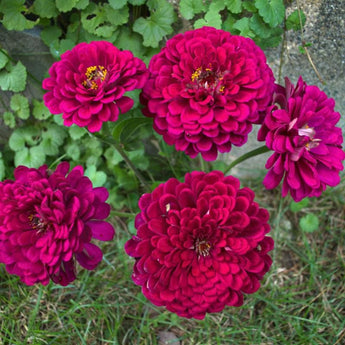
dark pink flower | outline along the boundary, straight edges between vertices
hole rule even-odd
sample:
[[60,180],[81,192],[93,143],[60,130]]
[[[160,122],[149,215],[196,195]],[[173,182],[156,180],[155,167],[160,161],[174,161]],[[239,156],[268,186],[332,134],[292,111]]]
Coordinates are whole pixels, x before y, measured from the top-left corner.
[[343,170],[343,162],[345,155],[341,147],[343,140],[341,128],[335,126],[340,118],[340,114],[334,111],[335,102],[316,86],[308,86],[300,76],[295,88],[288,78],[285,79],[285,88],[277,84],[272,106],[268,110],[265,120],[258,134],[258,140],[266,140],[266,146],[274,152],[265,165],[269,170],[263,182],[266,188],[270,189],[275,188],[283,179],[282,195],[286,196],[290,192],[293,199],[298,202],[305,197],[320,196],[327,186],[335,186],[340,182],[339,171]]
[[141,101],[145,106],[143,111],[144,115],[154,118],[154,128],[164,139],[170,145],[175,145],[176,150],[183,151],[193,158],[200,152],[204,160],[216,160],[218,152],[229,152],[232,145],[240,146],[246,143],[248,134],[252,128],[252,123],[260,122],[260,112],[264,111],[271,100],[274,83],[273,73],[267,64],[264,53],[251,39],[238,36],[234,36],[227,32],[208,27],[203,28],[179,34],[168,40],[165,47],[151,59],[149,66],[150,75],[141,95]]
[[55,283],[66,285],[76,279],[75,259],[83,267],[89,270],[94,269],[102,259],[102,252],[100,248],[90,242],[92,238],[103,241],[110,241],[114,235],[114,229],[110,223],[103,221],[109,214],[110,206],[105,202],[108,196],[108,191],[104,187],[93,188],[90,179],[83,175],[83,170],[79,165],[70,171],[68,162],[63,162],[53,171],[48,170],[45,165],[37,169],[20,166],[15,169],[14,173],[15,181],[7,180],[0,183],[0,262],[5,263],[8,272],[19,276],[24,283],[31,285],[37,283],[48,284],[51,278]]
[[71,50],[61,55],[61,60],[53,64],[49,71],[51,77],[43,80],[43,88],[49,91],[44,96],[44,103],[54,115],[63,113],[64,124],[70,127],[73,123],[81,127],[87,127],[90,132],[100,131],[103,122],[110,121],[116,121],[120,112],[125,114],[133,105],[133,100],[123,94],[127,91],[142,88],[147,79],[148,72],[143,61],[137,58],[129,51],[121,51],[108,41],[97,41],[89,43],[80,43]]
[[132,278],[136,284],[142,286],[143,293],[154,305],[163,306],[182,317],[204,319],[205,313],[220,312],[226,306],[240,306],[243,302],[243,293],[254,293],[260,286],[260,281],[268,270],[272,262],[267,252],[273,249],[273,239],[265,236],[270,230],[268,223],[269,213],[254,201],[254,192],[248,188],[240,188],[240,180],[231,176],[224,176],[219,170],[208,173],[194,171],[185,175],[185,183],[173,178],[160,185],[150,194],[144,194],[139,201],[140,212],[135,219],[137,234],[125,244],[126,253],[136,259]]

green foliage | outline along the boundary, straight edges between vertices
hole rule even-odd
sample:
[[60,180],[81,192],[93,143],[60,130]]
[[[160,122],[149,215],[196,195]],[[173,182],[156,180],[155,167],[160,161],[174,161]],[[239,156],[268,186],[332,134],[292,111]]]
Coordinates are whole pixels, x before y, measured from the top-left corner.
[[106,181],[107,177],[105,173],[102,171],[97,171],[95,166],[94,165],[90,165],[85,171],[85,176],[88,176],[92,182],[94,187],[99,187],[103,186]]
[[197,14],[205,11],[206,7],[204,0],[181,0],[179,4],[179,9],[181,14],[185,19],[189,20],[191,19]]
[[271,27],[275,27],[283,22],[285,14],[285,9],[284,5],[283,0],[255,0],[255,5],[258,10],[260,15],[266,23],[270,25]]
[[308,206],[309,202],[309,200],[308,198],[304,198],[299,202],[291,201],[290,206],[290,210],[295,213],[300,211],[304,209]]
[[33,12],[39,16],[43,18],[51,18],[56,17],[59,13],[54,0],[35,0],[34,4],[33,5]]
[[28,119],[30,115],[29,104],[28,99],[22,95],[20,94],[14,94],[11,99],[10,103],[10,107],[20,119]]
[[305,24],[306,20],[306,17],[303,11],[296,10],[293,12],[287,17],[286,22],[286,27],[288,30],[292,30],[290,29],[297,31],[301,29]]
[[0,70],[0,88],[4,91],[8,91],[19,92],[24,90],[26,86],[26,81],[27,73],[25,67],[20,61],[14,64],[9,60],[5,61],[4,53],[1,51],[0,65],[4,66]]
[[312,213],[310,213],[300,218],[299,223],[300,226],[302,231],[305,232],[309,233],[313,232],[319,228],[319,221],[318,217],[314,214]]
[[143,45],[147,47],[158,47],[159,43],[162,39],[164,37],[172,32],[172,24],[175,20],[176,16],[173,7],[170,3],[165,0],[148,0],[147,5],[150,11],[151,15],[146,18],[141,17],[137,19],[134,23],[132,30],[142,35],[144,40]]

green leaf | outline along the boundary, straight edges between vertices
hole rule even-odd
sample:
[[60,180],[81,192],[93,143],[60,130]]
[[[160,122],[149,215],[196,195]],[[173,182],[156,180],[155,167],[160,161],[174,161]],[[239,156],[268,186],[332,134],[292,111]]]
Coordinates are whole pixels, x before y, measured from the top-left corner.
[[242,7],[242,0],[225,0],[225,4],[227,8],[230,12],[235,14],[240,13],[241,13]]
[[133,4],[131,5],[139,6],[144,4],[146,0],[128,0],[128,3]]
[[56,0],[56,7],[57,7],[59,11],[63,12],[67,12],[74,8],[78,1],[79,0]]
[[10,107],[16,114],[20,119],[28,119],[30,115],[29,104],[28,99],[22,95],[20,94],[15,94],[11,97],[10,106]]
[[184,18],[188,20],[192,19],[195,15],[196,14],[206,11],[206,7],[204,1],[202,0],[181,0],[179,4],[179,9],[181,14]]
[[73,141],[74,140],[78,140],[86,134],[87,132],[85,128],[77,126],[78,125],[72,125],[72,126],[68,128],[68,130],[69,134]]
[[128,0],[108,0],[109,5],[114,9],[117,10],[121,8],[126,5],[127,1]]
[[248,0],[250,1],[243,1],[242,4],[243,9],[244,9],[252,13],[258,12],[257,11],[257,7],[256,9],[255,5],[252,0]]
[[5,68],[5,66],[9,60],[6,54],[0,50],[0,68],[1,70],[4,66]]
[[27,74],[25,66],[19,61],[15,66],[10,63],[7,64],[5,69],[0,70],[0,88],[4,91],[8,91],[19,92],[24,90],[26,86],[26,80]]
[[275,47],[279,45],[282,39],[283,28],[277,27],[275,28],[271,28],[271,36],[264,38],[260,36],[255,36],[254,39],[257,45],[258,45],[263,49],[269,48],[271,47]]
[[309,203],[309,199],[307,198],[305,198],[298,202],[291,201],[290,206],[290,210],[295,213],[300,211],[307,207]]
[[64,129],[64,128],[54,124],[49,124],[49,127],[48,127],[45,132],[44,130],[41,136],[42,137],[42,141],[40,145],[42,148],[45,154],[51,156],[57,155],[59,151],[59,146],[61,146],[62,145],[67,134],[66,133]]
[[41,140],[40,135],[40,130],[37,128],[32,126],[29,126],[25,127],[19,128],[12,132],[12,133],[9,139],[9,147],[14,151],[18,151],[22,150],[25,146],[25,145],[32,146],[37,145],[40,140]]
[[138,182],[136,177],[132,171],[129,171],[118,166],[114,166],[114,173],[117,179],[119,186],[128,192],[132,191],[136,191],[138,187]]
[[34,98],[32,102],[33,104],[33,109],[32,113],[35,118],[39,120],[45,120],[49,118],[52,115],[49,110],[44,104],[43,101],[39,101],[35,99]]
[[137,57],[141,57],[141,54],[143,54],[145,49],[142,44],[142,39],[140,35],[131,31],[128,27],[124,26],[121,27],[121,28],[118,36],[115,43],[118,48],[124,50],[129,50]]
[[301,29],[305,24],[306,20],[306,17],[303,11],[295,10],[295,11],[291,13],[288,17],[286,21],[286,29],[289,30],[291,29],[297,31]]
[[195,21],[194,26],[195,29],[200,28],[204,26],[211,26],[216,28],[219,29],[221,28],[222,22],[221,16],[217,10],[210,10],[204,15],[206,16],[202,19],[199,19]]
[[312,214],[307,214],[307,215],[302,217],[299,222],[300,228],[301,226],[302,231],[309,233],[313,232],[319,228],[319,221],[318,217],[314,214],[310,213]]
[[169,34],[173,32],[172,24],[174,21],[176,16],[173,8],[171,4],[165,0],[149,0],[147,4],[150,10],[150,16],[146,18],[141,17],[136,20],[133,26],[133,31],[137,32],[143,36],[144,40],[143,45],[147,47],[157,47],[162,38]]
[[14,128],[16,124],[15,119],[14,113],[10,112],[7,111],[3,113],[3,120],[6,126],[11,127],[9,128]]
[[251,37],[251,38],[255,36],[255,34],[250,30],[249,19],[248,17],[244,17],[237,21],[235,23],[233,26],[234,29],[238,30],[240,35],[244,37]]
[[14,161],[16,166],[20,165],[24,165],[30,168],[37,168],[44,164],[45,162],[45,155],[40,147],[37,146],[29,148],[25,147],[21,150],[16,152],[15,155]]
[[2,153],[0,151],[0,181],[2,181],[4,179],[5,175],[5,165],[2,157]]
[[48,26],[41,31],[41,37],[44,43],[48,46],[49,46],[61,36],[62,32],[62,31],[59,27],[55,26]]
[[137,168],[141,170],[147,170],[149,166],[149,161],[147,156],[145,156],[144,148],[142,146],[142,148],[127,153],[130,159]]
[[3,13],[3,18],[2,16],[1,22],[7,30],[15,30],[20,31],[34,27],[40,21],[38,19],[34,21],[28,20],[21,12],[26,12],[26,7],[24,6],[25,0],[0,0],[0,13]]
[[254,14],[249,20],[249,26],[252,31],[258,36],[259,36],[263,38],[268,38],[272,33],[272,29],[269,25],[264,22],[262,17],[260,15],[256,14]]
[[107,177],[107,175],[102,171],[96,171],[96,167],[94,166],[89,166],[85,171],[85,176],[90,177],[88,178],[92,181],[93,187],[100,187],[104,185],[106,181]]
[[89,0],[79,0],[75,6],[75,8],[82,10],[86,8],[89,4]]
[[130,138],[140,127],[148,124],[152,125],[152,119],[145,117],[141,117],[139,118],[127,118],[121,121],[117,121],[115,127],[113,131],[113,136],[116,141],[122,143]]
[[75,161],[78,161],[80,157],[81,152],[80,151],[79,145],[75,143],[69,143],[65,148],[66,154],[70,157]]
[[35,0],[34,4],[33,5],[33,12],[41,17],[45,18],[49,18],[56,17],[59,13],[55,5],[55,1],[53,0]]
[[107,38],[111,37],[116,30],[117,26],[121,25],[127,22],[129,16],[128,7],[124,7],[119,10],[115,10],[108,4],[101,4],[97,5],[94,3],[90,3],[88,7],[82,12],[81,19],[82,24],[85,30],[92,34],[103,37]]
[[272,27],[274,27],[282,23],[284,19],[285,15],[285,7],[283,1],[284,0],[255,0],[255,5],[258,10],[264,21]]
[[104,153],[104,157],[106,158],[106,162],[109,169],[111,169],[116,165],[122,161],[123,161],[123,159],[122,157],[116,149],[112,147],[110,147],[106,149]]

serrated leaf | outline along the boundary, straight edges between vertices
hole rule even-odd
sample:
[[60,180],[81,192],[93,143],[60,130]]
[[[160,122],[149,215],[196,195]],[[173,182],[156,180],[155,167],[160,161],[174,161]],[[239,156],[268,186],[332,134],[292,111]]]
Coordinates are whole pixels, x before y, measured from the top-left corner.
[[266,38],[263,38],[259,36],[255,36],[254,39],[256,44],[258,45],[263,49],[269,48],[271,47],[275,47],[279,45],[282,39],[283,28],[277,27],[275,28],[271,28],[271,35],[273,35]]
[[12,132],[12,133],[9,139],[9,147],[14,151],[19,151],[21,150],[25,147],[26,143],[28,146],[32,146],[37,145],[40,139],[39,135],[40,133],[39,129],[35,127],[29,126],[25,127],[19,128]]
[[290,206],[290,210],[295,213],[300,211],[308,206],[309,202],[309,199],[307,198],[305,198],[298,202],[291,201]]
[[195,15],[196,14],[206,11],[206,7],[204,1],[202,0],[181,0],[179,4],[179,9],[181,14],[184,18],[188,20],[192,19]]
[[78,144],[74,143],[70,143],[70,144],[66,146],[65,150],[67,155],[73,159],[74,161],[78,161],[80,157],[80,149]]
[[238,30],[240,35],[244,37],[251,37],[251,38],[255,36],[255,34],[251,31],[249,23],[249,19],[248,17],[244,17],[237,21],[235,23],[233,26],[234,29]]
[[60,147],[63,143],[66,136],[66,134],[65,129],[57,125],[51,124],[48,127],[45,132],[44,130],[41,136],[42,137],[42,141],[40,145],[42,148],[45,154],[51,156],[57,155],[59,151],[59,145]]
[[19,92],[24,90],[26,86],[26,80],[27,74],[25,66],[19,61],[16,65],[13,65],[9,62],[5,67],[5,68],[0,71],[0,88],[4,91],[8,91]]
[[142,117],[138,118],[128,118],[124,120],[115,122],[117,123],[113,131],[113,136],[116,141],[122,143],[127,139],[141,127],[141,126],[149,124],[152,125],[152,119],[145,117]]
[[50,46],[52,42],[56,41],[61,35],[62,34],[62,30],[59,27],[55,26],[48,26],[41,31],[41,37],[44,43],[48,46]]
[[195,21],[194,26],[195,29],[200,28],[204,26],[211,26],[217,28],[215,29],[220,29],[222,24],[222,21],[221,16],[217,10],[210,10],[204,15],[206,16],[202,19],[197,19],[199,20]]
[[241,13],[242,7],[242,0],[225,0],[225,4],[227,8],[230,12],[235,13],[233,14]]
[[67,12],[74,8],[78,1],[79,0],[56,0],[56,7],[57,7],[59,11],[63,12]]
[[141,36],[137,33],[131,31],[128,27],[124,26],[122,26],[118,36],[115,43],[118,48],[124,50],[130,50],[134,55],[135,56],[140,58],[143,53],[145,48],[143,47],[142,42]]
[[115,148],[111,147],[110,147],[106,149],[104,153],[104,157],[106,158],[106,162],[109,169],[111,169],[116,165],[122,161],[123,161],[123,157],[120,154]]
[[319,221],[318,217],[314,214],[307,214],[307,215],[302,217],[299,222],[300,228],[301,226],[302,231],[309,233],[313,232],[319,228]]
[[283,1],[284,0],[255,0],[255,5],[258,10],[264,21],[272,27],[274,27],[282,23],[284,19],[285,15],[285,7]]
[[303,11],[301,10],[295,10],[295,11],[291,13],[288,17],[286,21],[286,29],[289,30],[291,29],[297,31],[301,29],[305,24],[306,20],[306,17]]
[[268,24],[264,22],[262,17],[260,15],[256,14],[254,14],[249,20],[249,26],[252,31],[258,36],[259,36],[263,38],[268,38],[272,33],[272,29]]
[[85,176],[90,177],[88,178],[92,181],[93,187],[99,187],[103,186],[106,181],[107,177],[107,175],[102,171],[96,171],[96,167],[94,166],[89,166],[85,171]]
[[127,22],[129,16],[128,7],[124,7],[119,10],[115,10],[108,4],[101,4],[97,5],[91,2],[88,7],[82,12],[81,19],[82,24],[85,30],[92,34],[103,37],[108,38],[113,35],[118,25],[121,25]]
[[128,0],[108,0],[109,5],[114,9],[117,10],[121,8],[126,5],[127,1]]
[[10,112],[7,111],[3,113],[3,120],[6,126],[11,127],[9,128],[14,128],[16,124],[15,119],[14,113]]
[[6,54],[0,50],[0,68],[1,70],[4,66],[5,68],[5,66],[9,60]]
[[29,148],[25,147],[21,150],[16,152],[15,155],[14,161],[16,166],[20,165],[24,165],[30,168],[37,168],[41,166],[45,163],[45,155],[40,147],[37,146]]
[[55,5],[55,1],[53,0],[35,0],[34,4],[33,5],[33,12],[41,17],[45,18],[49,18],[56,17],[59,13]]
[[77,126],[78,125],[72,125],[72,126],[68,128],[68,130],[69,134],[73,141],[74,140],[78,140],[86,134],[87,132],[85,128]]
[[27,11],[25,5],[24,7],[25,0],[0,0],[0,13],[3,13],[3,18],[2,16],[1,22],[7,30],[16,30],[21,31],[27,29],[33,28],[39,21],[39,19],[32,21],[27,19],[21,12]]
[[133,26],[133,31],[137,32],[143,36],[144,40],[143,45],[147,47],[157,47],[162,38],[169,34],[173,32],[172,24],[175,19],[175,13],[171,4],[164,0],[149,0],[147,4],[150,10],[151,15],[146,18],[141,17],[136,20]]
[[14,111],[17,116],[22,119],[26,119],[30,117],[29,103],[27,98],[20,94],[14,94],[11,98],[10,104],[10,108]]
[[39,101],[35,99],[34,98],[32,102],[33,104],[33,109],[32,113],[35,118],[39,120],[45,120],[49,118],[52,115],[49,110],[44,104],[43,101]]

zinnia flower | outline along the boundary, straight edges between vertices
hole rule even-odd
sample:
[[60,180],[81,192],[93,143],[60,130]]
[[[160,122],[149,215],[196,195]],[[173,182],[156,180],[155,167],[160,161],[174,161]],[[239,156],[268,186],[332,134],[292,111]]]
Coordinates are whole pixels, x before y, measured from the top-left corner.
[[136,259],[132,277],[134,282],[142,287],[143,294],[155,305],[163,306],[182,317],[204,319],[205,313],[220,312],[226,306],[240,306],[243,302],[243,293],[254,293],[260,286],[260,281],[268,270],[272,262],[267,252],[273,248],[273,239],[264,235],[271,230],[268,224],[269,214],[267,210],[259,207],[254,200],[254,192],[248,188],[240,188],[240,180],[231,176],[225,176],[219,170],[208,173],[194,171],[185,175],[185,183],[172,178],[157,187],[152,193],[143,195],[139,201],[140,212],[135,219],[137,234],[125,244],[126,253]]
[[165,47],[151,59],[149,66],[150,75],[141,95],[141,102],[146,106],[143,110],[144,115],[154,118],[154,128],[164,139],[170,145],[175,145],[176,150],[183,151],[194,159],[199,152],[205,160],[216,160],[218,152],[229,152],[232,145],[240,146],[246,143],[248,134],[252,128],[252,123],[260,122],[260,113],[265,110],[272,97],[274,82],[273,73],[267,64],[264,53],[251,39],[232,35],[228,32],[209,27],[203,28],[179,34],[168,40]]
[[102,220],[109,215],[110,207],[105,201],[109,195],[104,187],[93,188],[90,179],[83,175],[83,170],[79,165],[69,172],[69,165],[66,161],[58,165],[54,172],[49,170],[44,166],[37,169],[20,166],[15,169],[14,174],[15,180],[6,180],[0,183],[0,262],[5,263],[8,272],[19,276],[24,283],[31,285],[37,283],[48,284],[51,278],[54,282],[65,286],[76,279],[75,259],[83,267],[89,270],[94,269],[102,259],[102,252],[100,248],[90,242],[92,238],[103,241],[111,240],[114,235],[114,230],[111,224]]
[[125,114],[133,105],[133,100],[123,94],[127,91],[142,88],[147,79],[148,72],[143,61],[137,58],[129,51],[121,51],[108,41],[97,41],[89,43],[80,43],[71,50],[61,55],[61,60],[53,64],[49,70],[50,78],[43,80],[43,88],[49,91],[44,96],[45,104],[53,114],[63,113],[64,124],[69,127],[74,123],[81,127],[87,127],[90,132],[95,132],[100,130],[104,121],[116,121],[120,112]]
[[339,171],[343,170],[343,162],[345,155],[341,147],[343,140],[341,128],[335,126],[340,118],[340,114],[334,111],[335,102],[316,86],[308,86],[300,76],[295,88],[288,78],[285,79],[285,87],[277,86],[272,105],[269,109],[263,125],[258,134],[258,140],[266,140],[266,146],[274,152],[265,165],[269,170],[263,182],[265,187],[269,189],[275,188],[283,179],[282,195],[286,196],[290,192],[293,199],[298,202],[305,197],[320,196],[327,186],[335,186],[340,182]]

